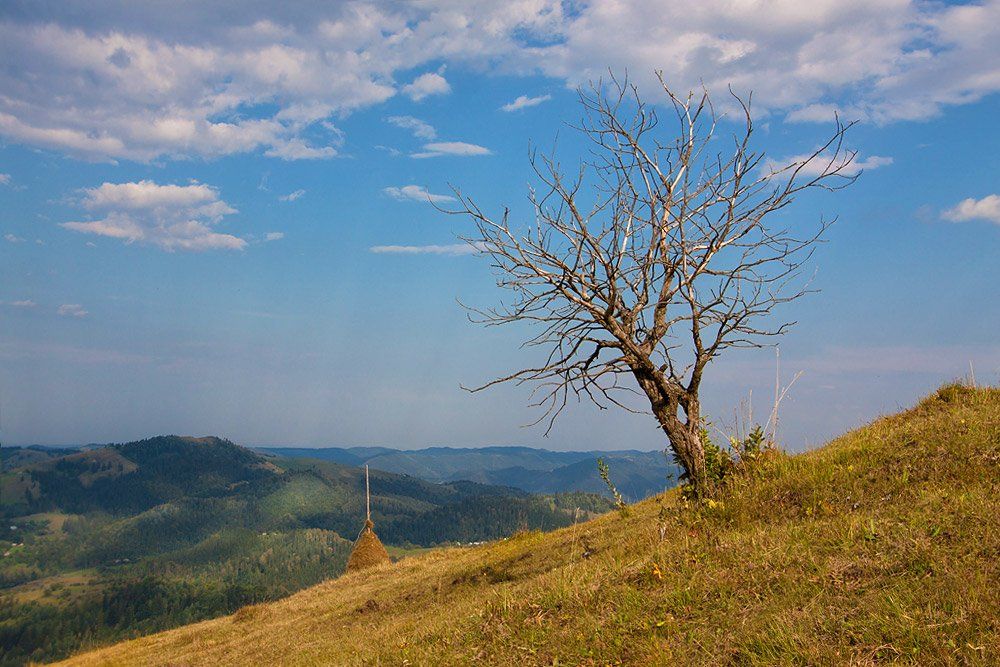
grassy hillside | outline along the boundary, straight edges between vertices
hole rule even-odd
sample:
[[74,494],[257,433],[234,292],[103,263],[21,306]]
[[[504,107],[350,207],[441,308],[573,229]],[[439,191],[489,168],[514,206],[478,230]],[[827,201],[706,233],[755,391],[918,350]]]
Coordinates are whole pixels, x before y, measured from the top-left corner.
[[68,664],[469,664],[865,664],[889,661],[917,664],[997,664],[1000,660],[1000,526],[996,513],[1000,479],[1000,391],[947,387],[906,413],[878,420],[808,455],[771,457],[755,474],[735,479],[720,497],[704,506],[683,508],[674,492],[636,504],[626,519],[615,513],[548,534],[529,532],[480,547],[430,552],[377,570],[342,576],[275,603],[245,607],[231,616],[136,640],[77,657]]
[[[364,471],[330,462],[265,457],[223,439],[164,436],[137,442],[69,452],[57,457],[21,457],[29,464],[0,474],[0,667],[62,658],[74,651],[226,614],[247,604],[275,600],[342,573],[364,516]],[[434,484],[418,479],[377,471],[372,473],[374,518],[381,536],[396,556],[422,546],[495,539],[523,528],[554,529],[572,523],[579,507],[583,516],[592,516],[612,506],[602,497],[577,494],[541,497],[513,489],[463,482]]]

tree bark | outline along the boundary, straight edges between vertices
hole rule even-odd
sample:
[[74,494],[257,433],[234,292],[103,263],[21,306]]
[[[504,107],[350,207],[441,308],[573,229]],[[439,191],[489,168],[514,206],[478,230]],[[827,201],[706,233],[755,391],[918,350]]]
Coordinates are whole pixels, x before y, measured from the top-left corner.
[[692,423],[689,418],[686,424],[680,420],[676,414],[662,414],[657,410],[655,413],[663,431],[668,437],[671,447],[679,459],[696,494],[703,495],[707,490],[708,485],[704,444],[701,439],[700,428],[697,423]]
[[[676,385],[671,392],[666,390],[670,385],[666,377],[651,366],[647,359],[643,360],[637,359],[632,368],[632,373],[648,397],[653,414],[667,437],[671,448],[679,460],[695,493],[701,496],[707,489],[707,476],[704,443],[701,438],[700,411],[700,401],[697,394]],[[684,410],[685,420],[681,420],[678,412]]]

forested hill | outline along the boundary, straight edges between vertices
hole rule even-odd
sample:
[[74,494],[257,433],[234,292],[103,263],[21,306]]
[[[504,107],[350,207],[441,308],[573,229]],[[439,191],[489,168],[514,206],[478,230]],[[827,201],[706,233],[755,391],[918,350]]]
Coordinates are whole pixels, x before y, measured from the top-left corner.
[[70,452],[60,456],[52,457],[12,470],[21,483],[5,489],[4,511],[7,515],[16,514],[19,505],[30,511],[59,510],[74,514],[97,511],[121,514],[136,513],[164,503],[189,497],[223,496],[232,493],[239,485],[266,482],[274,478],[281,471],[256,453],[219,438],[196,438],[173,436],[161,436],[140,441]]
[[[0,665],[56,659],[70,650],[230,612],[242,605],[277,598],[341,573],[364,518],[364,470],[332,462],[263,455],[222,439],[161,436],[142,441],[59,451],[3,448],[4,472],[0,474],[0,655]],[[372,470],[372,513],[378,533],[395,556],[415,547],[493,539],[524,529],[554,529],[609,509],[610,503],[598,496],[579,494],[536,496],[520,490],[465,481],[437,484],[407,476]]]
[[75,448],[63,448],[43,447],[35,445],[26,447],[10,446],[0,446],[0,472],[5,472],[12,469],[24,467],[47,460],[80,451]]
[[434,447],[416,450],[403,450],[384,447],[308,448],[259,447],[258,451],[277,455],[314,458],[355,466],[367,464],[376,469],[419,477],[432,482],[446,482],[462,480],[513,487],[534,493],[584,492],[608,495],[608,488],[599,475],[597,461],[599,457],[609,464],[613,480],[621,493],[630,501],[636,501],[660,492],[674,484],[678,473],[677,467],[670,464],[662,451],[615,450],[605,451],[559,451],[517,446],[494,446],[477,448]]

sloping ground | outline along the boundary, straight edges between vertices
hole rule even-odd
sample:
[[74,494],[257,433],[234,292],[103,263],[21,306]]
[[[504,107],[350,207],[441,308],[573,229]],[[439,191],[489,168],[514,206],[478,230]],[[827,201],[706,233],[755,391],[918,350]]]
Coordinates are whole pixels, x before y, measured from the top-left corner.
[[679,509],[675,493],[638,503],[626,519],[614,514],[548,534],[530,533],[480,547],[439,551],[330,581],[273,604],[247,607],[230,616],[123,643],[77,657],[68,664],[223,665],[272,664],[652,664],[869,664],[894,661],[916,664],[999,664],[1000,652],[1000,520],[996,514],[1000,487],[1000,391],[946,387],[908,412],[879,420],[807,455],[772,458],[754,474],[737,479],[717,501],[700,508]]

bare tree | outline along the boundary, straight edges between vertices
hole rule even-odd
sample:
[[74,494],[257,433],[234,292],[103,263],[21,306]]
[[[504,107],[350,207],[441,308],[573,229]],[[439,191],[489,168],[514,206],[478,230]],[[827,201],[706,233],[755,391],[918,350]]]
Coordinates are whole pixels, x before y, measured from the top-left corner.
[[585,117],[578,129],[592,142],[588,158],[569,175],[551,155],[530,157],[542,191],[530,193],[536,219],[515,229],[506,208],[499,220],[484,213],[472,199],[457,191],[461,206],[448,212],[472,217],[478,233],[465,239],[492,260],[499,286],[509,290],[513,298],[488,310],[472,309],[474,319],[490,326],[524,322],[537,324],[537,333],[524,344],[547,349],[543,362],[471,389],[476,392],[502,382],[535,383],[532,405],[543,408],[542,420],[551,424],[572,398],[639,412],[627,393],[643,396],[697,494],[707,488],[700,392],[707,364],[729,347],[763,347],[794,324],[771,315],[776,306],[793,301],[809,291],[800,273],[831,221],[821,219],[808,231],[800,231],[784,210],[805,190],[844,188],[858,176],[851,166],[855,154],[842,146],[850,125],[837,120],[832,136],[811,153],[779,167],[750,145],[755,129],[748,98],[730,92],[738,129],[729,136],[715,136],[720,120],[706,90],[683,97],[674,94],[659,76],[670,121],[664,132],[656,109],[643,101],[635,85],[614,79],[579,93]]

